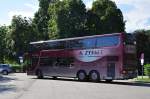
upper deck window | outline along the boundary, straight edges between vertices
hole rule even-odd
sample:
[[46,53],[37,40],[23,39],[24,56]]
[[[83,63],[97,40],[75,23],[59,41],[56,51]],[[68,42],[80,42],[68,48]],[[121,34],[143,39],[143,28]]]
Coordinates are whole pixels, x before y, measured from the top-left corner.
[[28,52],[33,52],[42,50],[44,46],[42,45],[44,44],[41,43],[37,44],[31,44],[30,43]]
[[83,39],[82,42],[83,44],[83,48],[94,48],[95,47],[96,39],[94,38],[89,38],[87,39]]
[[45,43],[45,48],[43,49],[65,49],[66,47],[66,42],[64,41],[59,41],[55,42]]
[[82,48],[94,48],[95,47],[95,43],[96,39],[92,38],[89,38],[85,39],[73,40],[69,42],[69,48],[73,49]]
[[126,32],[125,37],[124,39],[126,40],[124,40],[126,44],[129,44],[134,45],[136,40],[134,36],[132,34],[128,33],[127,34]]
[[72,41],[68,41],[69,49],[73,49],[82,48],[83,44],[82,44],[81,40],[70,40]]
[[99,37],[97,38],[97,42],[96,46],[98,47],[102,47],[115,46],[119,44],[119,36],[102,36],[104,37]]
[[120,40],[119,36],[117,35],[114,35],[110,36],[106,36],[96,37],[84,38],[80,39],[68,40],[59,41],[47,42],[35,44],[31,44],[30,50],[35,51],[45,50],[54,49],[83,49],[81,48],[88,49],[98,47],[102,47],[115,46],[119,44]]

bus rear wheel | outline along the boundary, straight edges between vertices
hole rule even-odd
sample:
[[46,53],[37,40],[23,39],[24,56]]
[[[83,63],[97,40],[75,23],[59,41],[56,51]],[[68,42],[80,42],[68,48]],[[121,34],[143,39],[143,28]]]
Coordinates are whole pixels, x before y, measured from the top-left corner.
[[85,81],[87,79],[87,75],[85,71],[83,70],[81,70],[77,72],[77,77],[79,81]]
[[98,71],[94,70],[90,71],[89,75],[89,79],[94,82],[98,82],[100,79],[100,75]]
[[37,70],[36,74],[38,79],[42,79],[43,78],[43,74],[41,70]]

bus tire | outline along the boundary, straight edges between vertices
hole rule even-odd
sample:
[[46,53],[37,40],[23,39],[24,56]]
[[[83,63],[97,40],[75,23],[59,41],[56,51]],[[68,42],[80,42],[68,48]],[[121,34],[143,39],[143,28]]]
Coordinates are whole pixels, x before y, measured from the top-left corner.
[[38,79],[43,79],[43,74],[41,70],[37,70],[36,73]]
[[98,71],[94,70],[93,70],[89,72],[89,77],[90,81],[97,82],[100,80],[100,75]]
[[85,71],[83,70],[81,70],[77,72],[77,77],[79,81],[85,81],[87,79],[87,75]]

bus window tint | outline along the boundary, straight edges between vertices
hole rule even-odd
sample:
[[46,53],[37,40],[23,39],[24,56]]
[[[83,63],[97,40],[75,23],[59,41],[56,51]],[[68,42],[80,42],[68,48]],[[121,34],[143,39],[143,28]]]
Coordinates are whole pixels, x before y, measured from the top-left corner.
[[83,46],[83,48],[94,48],[95,47],[95,43],[96,39],[92,38],[88,38],[90,39],[84,39],[82,40]]
[[69,48],[72,49],[82,48],[83,44],[81,41],[82,40],[71,40],[69,43]]
[[40,66],[52,66],[53,64],[53,59],[55,58],[51,58],[47,57],[48,58],[44,57],[46,58],[41,58],[40,61]]
[[66,41],[59,41],[57,48],[58,46],[58,49],[66,49]]
[[125,43],[128,44],[132,44],[133,45],[134,44],[136,40],[134,36],[131,34],[127,33],[126,35],[125,33]]
[[43,49],[43,45],[39,43],[40,44],[30,44],[29,48],[29,52],[39,51]]
[[93,38],[89,38],[89,39],[75,40],[70,41],[69,44],[69,48],[73,49],[80,48],[94,48],[95,46],[95,41],[97,41]]
[[56,41],[58,42],[53,42],[45,43],[45,49],[65,49],[66,47],[66,42],[64,41]]
[[118,45],[119,41],[119,36],[103,36],[105,37],[101,37],[97,38],[97,47],[101,47],[114,46]]
[[65,58],[67,57],[59,57],[55,60],[54,64],[55,62],[54,66],[65,67],[69,67],[74,65],[72,65],[74,60],[72,57]]
[[48,49],[46,50],[51,49],[52,49],[56,48],[57,44],[56,42],[46,42],[45,45],[45,49]]

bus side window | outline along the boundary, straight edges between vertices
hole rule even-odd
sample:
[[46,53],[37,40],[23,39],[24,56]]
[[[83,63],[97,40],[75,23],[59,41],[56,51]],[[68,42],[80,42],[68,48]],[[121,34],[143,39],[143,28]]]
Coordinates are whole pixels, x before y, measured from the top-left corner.
[[87,38],[89,39],[84,39],[82,40],[83,46],[83,48],[95,48],[96,40],[95,38]]
[[31,44],[29,48],[29,52],[33,52],[38,51],[42,49],[41,46],[42,48],[41,44]]
[[48,49],[46,50],[51,49],[66,49],[66,45],[67,47],[66,42],[67,41],[58,41],[56,42],[52,42],[48,43],[48,42],[43,45],[45,45],[45,49]]
[[54,61],[53,62],[53,66],[66,67],[74,66],[73,65],[73,58],[58,58]]
[[60,49],[66,49],[66,41],[59,41],[58,44],[57,48]]
[[82,40],[71,40],[69,43],[69,48],[72,49],[76,49],[84,47],[83,46],[83,42],[80,41]]
[[111,46],[115,46],[119,44],[119,36],[107,36],[105,37],[98,37],[97,40],[97,45],[95,46],[100,47],[104,47]]

